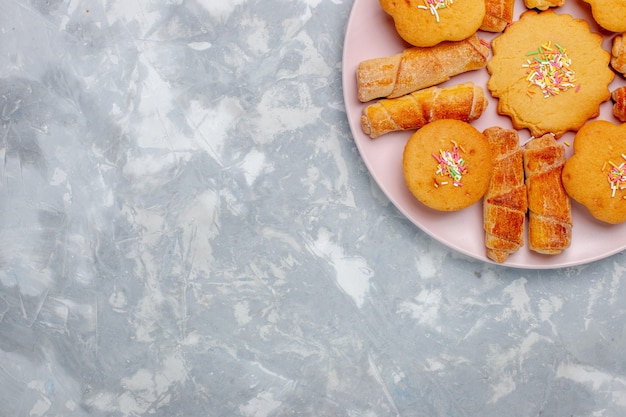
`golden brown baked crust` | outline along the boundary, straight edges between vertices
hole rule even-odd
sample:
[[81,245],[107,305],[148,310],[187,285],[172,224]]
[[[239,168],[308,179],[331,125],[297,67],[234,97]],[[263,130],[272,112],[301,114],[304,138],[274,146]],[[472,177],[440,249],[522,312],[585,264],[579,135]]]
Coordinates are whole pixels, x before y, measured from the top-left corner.
[[448,80],[453,76],[469,71],[486,68],[489,48],[481,42],[479,37],[475,34],[464,40],[457,42],[444,42],[431,48],[423,48],[417,47],[405,49],[402,53],[387,57],[376,58],[364,61],[359,64],[356,73],[358,99],[363,103],[379,97],[392,98],[399,97],[418,90],[433,86]]
[[[415,132],[408,141],[405,147],[403,157],[403,170],[406,183],[412,194],[425,205],[437,210],[448,211],[460,210],[479,201],[487,190],[492,166],[491,150],[484,135],[468,123],[456,120],[445,119],[432,122]],[[453,175],[446,175],[448,171]],[[450,168],[447,172],[446,167]]]
[[527,8],[530,9],[546,10],[550,8],[554,8],[562,6],[565,4],[565,0],[524,0],[524,3]]
[[490,145],[493,159],[493,167],[488,188],[483,199],[483,211],[486,252],[488,258],[500,263],[504,261],[524,245],[524,231],[527,208],[527,193],[524,181],[523,152],[519,144],[519,139],[516,131],[499,127],[490,127],[483,132]]
[[612,224],[620,223],[626,220],[626,190],[621,183],[622,174],[626,176],[626,147],[626,124],[616,125],[607,121],[600,120],[587,123],[576,135],[573,143],[574,155],[567,160],[562,175],[564,187],[571,198],[585,206],[594,217],[604,222]]
[[361,119],[362,130],[372,138],[376,138],[382,135],[393,131],[412,130],[420,128],[433,121],[443,119],[454,119],[469,122],[476,120],[481,116],[488,104],[483,88],[470,82],[444,88],[432,87],[414,92],[398,98],[384,99],[364,107]]
[[626,87],[619,87],[613,91],[611,95],[613,102],[613,114],[616,118],[622,122],[626,122]]
[[624,42],[623,34],[617,35],[613,38],[611,52],[611,66],[618,72],[622,74],[626,74],[626,45]]
[[486,12],[484,19],[479,29],[488,32],[502,32],[508,24],[512,23],[514,15],[514,8],[515,0],[485,0]]
[[528,235],[529,249],[544,254],[558,254],[570,246],[572,229],[571,204],[562,182],[562,173],[565,162],[565,150],[562,144],[557,143],[553,135],[547,134],[527,143],[524,148],[524,167],[528,197],[529,220]]
[[590,5],[593,18],[600,26],[609,31],[616,32],[626,32],[626,3],[622,0],[583,0]]
[[[565,14],[557,14],[552,9],[542,12],[528,11],[492,42],[493,58],[486,64],[490,75],[488,87],[494,97],[498,98],[498,112],[509,116],[516,129],[528,128],[535,138],[551,132],[558,138],[568,130],[576,131],[590,118],[598,116],[600,104],[610,98],[609,84],[613,79],[615,74],[608,66],[610,54],[602,48],[602,36],[590,32],[588,23]],[[547,93],[537,85],[529,83],[528,77],[541,72],[534,68],[537,59],[543,59],[549,56],[571,58],[569,82],[554,82],[552,92]],[[561,48],[565,55],[558,53]]]
[[485,0],[380,0],[380,4],[384,11],[393,18],[396,30],[400,37],[410,44],[416,46],[427,47],[436,45],[443,41],[459,41],[465,39],[477,31],[481,25],[485,14]]

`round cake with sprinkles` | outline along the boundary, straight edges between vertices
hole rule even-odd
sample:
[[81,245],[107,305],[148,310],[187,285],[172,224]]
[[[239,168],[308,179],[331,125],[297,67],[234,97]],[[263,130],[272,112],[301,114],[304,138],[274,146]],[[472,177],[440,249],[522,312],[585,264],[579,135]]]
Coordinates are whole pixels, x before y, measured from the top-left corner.
[[443,41],[460,41],[466,39],[477,31],[482,24],[486,13],[485,0],[380,0],[380,4],[383,10],[393,18],[396,30],[400,37],[410,44],[419,47],[428,47],[433,46]]
[[510,117],[516,129],[528,128],[535,138],[551,132],[558,138],[568,131],[577,131],[591,118],[598,116],[601,103],[610,99],[609,85],[614,77],[614,73],[609,67],[610,53],[602,49],[602,36],[591,32],[587,22],[567,14],[559,14],[551,9],[543,12],[531,11],[523,13],[520,19],[507,28],[504,33],[492,41],[492,57],[487,66],[490,77],[487,85],[493,96],[498,98],[498,112]]
[[576,134],[573,145],[574,154],[566,161],[562,174],[563,184],[568,195],[573,199],[586,207],[594,218],[607,223],[616,224],[626,221],[626,124],[617,125],[604,120],[598,120],[587,123]]
[[431,208],[442,211],[456,211],[467,207],[479,201],[486,192],[490,179],[493,162],[490,148],[487,138],[470,124],[459,120],[443,119],[428,124],[415,132],[405,145],[403,157],[403,170],[406,183],[412,194],[422,203]]

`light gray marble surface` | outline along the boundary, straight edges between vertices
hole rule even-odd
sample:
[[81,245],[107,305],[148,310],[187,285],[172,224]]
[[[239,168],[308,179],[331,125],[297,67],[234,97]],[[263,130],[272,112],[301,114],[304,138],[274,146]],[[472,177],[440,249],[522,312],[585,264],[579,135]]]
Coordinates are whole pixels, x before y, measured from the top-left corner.
[[418,230],[394,208],[370,177],[354,144],[346,119],[341,85],[342,43],[352,0],[2,0],[0,19],[0,180],[0,417],[139,416],[359,416],[626,416],[625,253],[588,265],[556,270],[518,270],[487,264],[457,254]]

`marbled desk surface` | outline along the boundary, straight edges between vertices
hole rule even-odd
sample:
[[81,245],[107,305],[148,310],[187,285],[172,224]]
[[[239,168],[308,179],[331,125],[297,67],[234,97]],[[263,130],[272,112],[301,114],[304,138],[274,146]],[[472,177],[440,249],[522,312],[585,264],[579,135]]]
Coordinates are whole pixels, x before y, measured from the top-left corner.
[[346,120],[341,85],[342,42],[352,0],[97,0],[2,0],[0,27],[1,182],[0,187],[0,413],[1,417],[134,416],[430,416],[626,416],[625,253],[584,266],[550,271],[509,269],[465,258],[430,238],[403,218],[372,181],[356,149]]

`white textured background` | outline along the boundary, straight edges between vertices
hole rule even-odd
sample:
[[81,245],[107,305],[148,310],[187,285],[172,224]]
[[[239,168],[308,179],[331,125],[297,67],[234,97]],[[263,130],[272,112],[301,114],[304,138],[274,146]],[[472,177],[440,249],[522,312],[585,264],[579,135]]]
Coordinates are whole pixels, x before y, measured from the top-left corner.
[[354,145],[345,115],[341,82],[342,42],[352,1],[290,0],[95,0],[2,0],[0,19],[0,311],[0,417],[143,416],[348,416],[352,417],[417,416],[622,416],[626,414],[625,254],[620,254],[589,265],[552,271],[512,270],[467,259],[432,240],[400,215],[372,181]]

